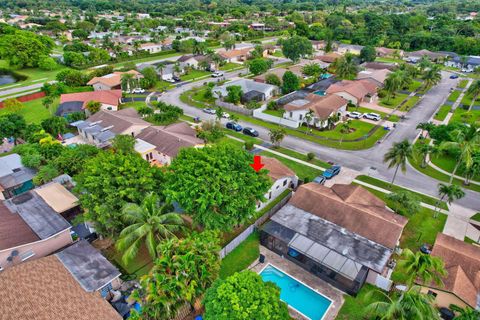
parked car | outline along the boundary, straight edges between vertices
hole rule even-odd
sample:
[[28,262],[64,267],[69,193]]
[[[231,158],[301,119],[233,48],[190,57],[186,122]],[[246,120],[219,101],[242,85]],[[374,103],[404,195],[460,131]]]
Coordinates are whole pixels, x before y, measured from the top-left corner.
[[243,130],[242,126],[234,122],[229,122],[226,124],[226,128],[229,129],[239,132]]
[[453,75],[452,76],[451,74],[450,79],[455,79],[459,78],[459,76],[455,74]]
[[145,92],[145,89],[141,88],[135,88],[130,92],[134,94],[143,93]]
[[326,170],[323,174],[323,175],[326,179],[330,179],[339,174],[341,169],[341,166],[337,165],[333,165],[332,167]]
[[170,79],[165,79],[164,81],[171,83],[175,83],[175,80],[172,78],[168,78]]
[[243,133],[246,135],[248,135],[254,137],[258,137],[259,135],[258,131],[255,130],[255,129],[248,127],[247,127],[243,129]]
[[216,110],[211,108],[204,108],[203,111],[204,112],[208,114],[212,114],[214,115],[216,114]]
[[363,115],[363,118],[372,120],[377,121],[381,120],[381,116],[379,114],[373,113],[367,113]]
[[312,182],[317,183],[322,185],[325,184],[326,180],[326,177],[322,175],[320,176],[316,176],[318,177],[314,178]]
[[362,117],[362,113],[354,111],[355,112],[351,112],[347,114],[348,117],[356,119],[360,119]]
[[223,118],[228,119],[230,118],[230,115],[228,113],[224,112],[223,111],[222,116]]
[[217,71],[213,73],[212,74],[211,76],[215,78],[222,77],[224,76],[224,73],[219,71]]
[[181,80],[181,78],[177,76],[173,76],[172,79],[176,82],[180,82]]

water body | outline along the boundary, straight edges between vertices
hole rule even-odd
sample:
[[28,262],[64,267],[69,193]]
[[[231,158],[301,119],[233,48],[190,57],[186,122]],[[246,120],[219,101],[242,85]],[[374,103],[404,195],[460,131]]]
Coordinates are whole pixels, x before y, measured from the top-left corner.
[[10,84],[15,83],[21,80],[25,80],[19,75],[15,74],[15,73],[5,69],[0,69],[0,85]]

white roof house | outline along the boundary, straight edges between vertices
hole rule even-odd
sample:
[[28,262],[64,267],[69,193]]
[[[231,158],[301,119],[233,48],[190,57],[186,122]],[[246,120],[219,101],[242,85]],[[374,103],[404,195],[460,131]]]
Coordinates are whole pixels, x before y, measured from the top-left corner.
[[231,86],[240,86],[244,94],[251,92],[258,92],[264,95],[265,100],[270,98],[275,95],[279,88],[273,85],[262,83],[247,79],[239,79],[237,80],[231,81],[213,89],[214,95],[217,97],[225,97],[228,93],[227,88]]

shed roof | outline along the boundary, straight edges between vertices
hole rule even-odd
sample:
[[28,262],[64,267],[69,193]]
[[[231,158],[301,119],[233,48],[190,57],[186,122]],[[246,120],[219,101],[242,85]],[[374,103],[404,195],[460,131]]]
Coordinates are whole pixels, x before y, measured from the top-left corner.
[[78,204],[78,198],[69,191],[62,185],[56,182],[52,182],[34,190],[50,207],[58,213],[61,213],[66,211],[77,206]]

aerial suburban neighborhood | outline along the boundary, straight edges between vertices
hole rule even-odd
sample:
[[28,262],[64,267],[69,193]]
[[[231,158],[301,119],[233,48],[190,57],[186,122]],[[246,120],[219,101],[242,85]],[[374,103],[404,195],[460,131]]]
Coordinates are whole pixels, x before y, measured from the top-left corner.
[[335,320],[480,320],[480,29],[480,0],[277,1],[109,0],[5,0],[0,2],[0,288],[0,320]]

